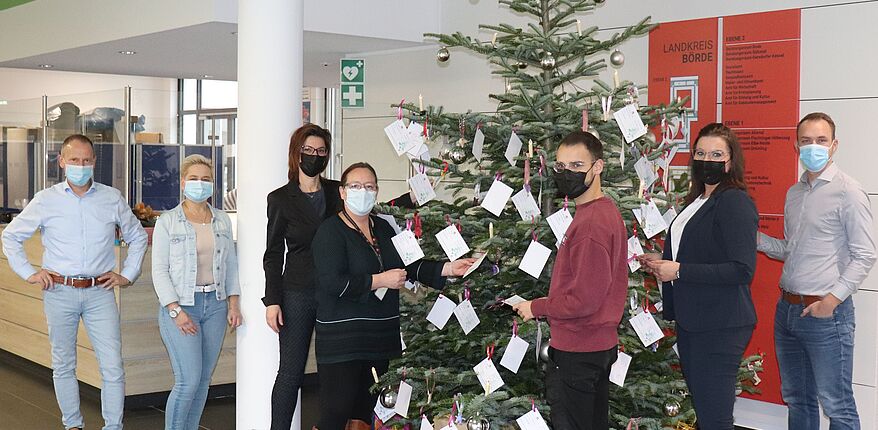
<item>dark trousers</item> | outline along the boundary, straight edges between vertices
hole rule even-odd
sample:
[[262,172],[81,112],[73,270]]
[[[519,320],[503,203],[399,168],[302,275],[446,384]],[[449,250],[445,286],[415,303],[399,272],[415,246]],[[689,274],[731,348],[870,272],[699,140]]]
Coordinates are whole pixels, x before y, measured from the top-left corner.
[[316,317],[317,304],[313,287],[303,289],[285,289],[283,295],[283,302],[281,306],[283,321],[279,334],[280,359],[278,371],[272,394],[271,430],[289,430],[297,402],[298,392],[304,380],[304,373]]
[[694,404],[699,428],[707,430],[734,430],[733,414],[737,376],[743,353],[752,335],[754,326],[738,327],[696,332],[688,331],[677,325],[677,343],[682,371]]
[[617,346],[605,351],[589,352],[565,352],[550,347],[546,376],[547,400],[551,407],[551,416],[552,425],[555,430],[605,430],[609,428],[608,418],[609,412],[609,371],[617,356]]
[[347,419],[355,419],[371,423],[374,408],[378,394],[372,394],[369,390],[374,383],[371,368],[375,368],[379,376],[384,374],[388,369],[390,360],[357,360],[348,362],[328,364],[318,364],[318,372],[320,383],[320,409],[321,415],[318,430],[344,430]]

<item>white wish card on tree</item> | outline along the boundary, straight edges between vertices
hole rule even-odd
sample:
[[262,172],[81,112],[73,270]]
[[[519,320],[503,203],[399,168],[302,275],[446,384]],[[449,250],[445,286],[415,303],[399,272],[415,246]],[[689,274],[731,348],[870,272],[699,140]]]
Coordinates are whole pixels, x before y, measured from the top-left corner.
[[474,139],[472,149],[472,153],[475,158],[479,161],[481,161],[483,154],[485,136],[481,129],[482,128],[477,128]]
[[523,188],[511,198],[523,221],[531,222],[532,220],[540,217],[540,210],[531,193],[525,188]]
[[[430,423],[429,419],[424,415],[421,420],[420,426],[420,430],[434,430],[434,427],[432,423]],[[452,430],[456,430],[458,429],[454,429]]]
[[655,163],[651,161],[645,156],[641,156],[635,164],[634,167],[637,174],[641,181],[647,188],[651,185],[659,178],[655,170]]
[[496,216],[499,216],[512,195],[514,191],[513,189],[499,180],[495,180],[489,189],[482,202],[481,206]]
[[646,311],[642,311],[629,319],[630,322],[644,346],[647,347],[651,345],[664,337],[664,334],[661,330],[652,314]]
[[393,215],[387,214],[380,214],[380,213],[376,215],[378,217],[385,220],[393,229],[395,233],[395,234],[399,234],[402,230]]
[[379,400],[377,400],[373,411],[378,418],[382,421],[386,421],[390,419],[396,415],[395,409],[391,408],[387,408],[382,405],[379,398]]
[[412,146],[416,149],[425,143],[423,132],[423,126],[415,121],[411,121],[407,129],[409,139],[413,142]]
[[441,330],[447,323],[454,311],[457,305],[454,301],[441,294],[440,294],[437,299],[427,317],[427,320]]
[[456,260],[470,251],[470,249],[461,235],[456,226],[450,225],[435,235],[440,244],[450,261],[454,261]]
[[530,411],[516,420],[520,430],[549,430],[549,428],[545,421],[541,415],[536,409]]
[[644,254],[644,251],[640,242],[637,236],[631,236],[628,240],[628,251],[627,255],[629,268],[632,273],[638,270],[641,266],[640,262],[636,258],[636,257]]
[[492,361],[490,357],[487,357],[473,368],[486,394],[491,394],[505,384],[501,376]]
[[623,388],[624,383],[632,358],[632,357],[624,352],[620,351],[618,353],[617,359],[612,366],[610,372],[609,381]]
[[385,127],[384,131],[391,143],[398,156],[400,156],[418,145],[414,139],[412,139],[404,123],[400,118],[389,125]]
[[516,335],[513,335],[503,354],[500,365],[517,374],[521,363],[525,356],[529,347],[529,343]]
[[641,224],[645,237],[651,238],[667,229],[668,225],[662,215],[655,202],[651,200],[646,204],[641,204]]
[[408,418],[408,412],[411,399],[413,391],[413,387],[405,382],[406,381],[401,381],[397,393],[397,400],[394,409],[395,413],[407,418]]
[[551,254],[551,249],[548,248],[536,241],[532,241],[528,247],[524,256],[519,265],[519,269],[538,279],[544,268]]
[[408,181],[415,195],[418,206],[420,206],[437,197],[435,191],[426,174],[422,173],[418,173],[410,178]]
[[505,157],[514,168],[515,165],[515,158],[519,156],[523,145],[522,141],[520,139],[514,131],[511,134],[506,151],[505,152]]
[[404,230],[392,238],[392,242],[405,266],[407,266],[419,260],[424,257],[423,251],[418,243],[414,233],[410,230]]
[[565,237],[567,231],[573,220],[572,216],[567,208],[563,208],[546,218],[551,229],[556,239],[556,247],[560,247]]
[[633,104],[630,104],[619,110],[614,111],[613,115],[619,127],[622,132],[626,142],[629,143],[646,134],[648,130],[641,118],[637,110]]
[[454,309],[454,313],[461,327],[466,335],[474,329],[480,322],[480,321],[472,305],[471,301],[467,299],[463,301]]
[[464,274],[461,278],[465,278],[476,270],[477,270],[487,256],[487,253],[482,253],[477,259]]
[[667,225],[670,226],[674,220],[677,216],[677,212],[676,212],[675,208],[671,207],[665,213],[662,217]]

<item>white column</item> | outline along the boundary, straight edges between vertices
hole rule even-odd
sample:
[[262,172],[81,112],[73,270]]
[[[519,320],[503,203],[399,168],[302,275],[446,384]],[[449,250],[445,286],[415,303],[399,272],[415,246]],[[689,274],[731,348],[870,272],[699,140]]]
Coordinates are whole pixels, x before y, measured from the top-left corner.
[[[265,245],[266,219],[266,197],[269,192],[287,182],[287,156],[289,139],[293,131],[301,125],[301,110],[303,79],[303,2],[298,0],[240,0],[238,4],[238,192],[238,217],[237,238],[244,324],[237,332],[237,391],[236,428],[240,430],[262,430],[270,427],[270,399],[278,364],[278,339],[265,322],[265,309],[260,300],[264,293],[264,276],[262,261]],[[291,429],[298,430],[301,426],[298,412]]]

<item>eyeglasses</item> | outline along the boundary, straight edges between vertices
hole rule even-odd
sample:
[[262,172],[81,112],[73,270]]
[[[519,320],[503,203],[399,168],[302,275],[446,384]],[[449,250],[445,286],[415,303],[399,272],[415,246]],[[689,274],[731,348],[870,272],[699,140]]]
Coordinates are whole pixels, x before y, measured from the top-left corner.
[[323,156],[327,155],[327,151],[325,147],[319,148],[315,148],[308,146],[303,146],[302,149],[302,153],[306,155],[314,155]]
[[825,138],[819,138],[815,140],[807,138],[802,139],[798,141],[798,146],[804,146],[814,144],[825,146],[829,146],[832,142],[832,140]]
[[694,159],[699,160],[722,161],[726,157],[727,153],[724,151],[712,151],[708,152],[703,150],[697,149],[694,153]]
[[[560,162],[556,162],[552,165],[552,169],[557,173],[560,173],[565,170],[576,171],[581,171],[588,163],[581,161],[575,161],[568,163]],[[590,164],[593,165],[594,161]]]
[[349,190],[357,191],[365,189],[366,191],[373,192],[377,192],[378,188],[377,184],[371,183],[364,184],[358,183],[352,183],[345,185],[345,188]]

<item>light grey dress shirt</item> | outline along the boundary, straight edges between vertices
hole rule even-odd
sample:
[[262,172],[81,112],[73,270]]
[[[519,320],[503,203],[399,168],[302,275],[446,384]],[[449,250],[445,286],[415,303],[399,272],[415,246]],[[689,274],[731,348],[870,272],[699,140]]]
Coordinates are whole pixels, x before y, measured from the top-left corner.
[[806,173],[789,190],[786,197],[784,212],[784,239],[776,239],[760,232],[757,249],[772,258],[785,261],[780,284],[782,289],[796,294],[822,296],[830,293],[842,301],[855,293],[876,261],[876,251],[872,233],[873,223],[869,200],[867,194],[859,183],[839,170],[836,164],[832,164],[811,184]]

